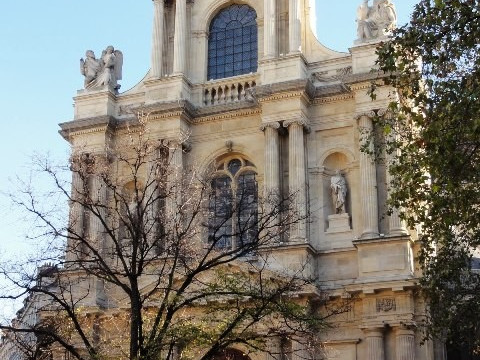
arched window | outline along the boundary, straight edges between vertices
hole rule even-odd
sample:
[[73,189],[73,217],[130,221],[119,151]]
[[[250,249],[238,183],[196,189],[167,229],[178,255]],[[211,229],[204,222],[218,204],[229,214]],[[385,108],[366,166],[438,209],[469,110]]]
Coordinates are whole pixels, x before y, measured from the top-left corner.
[[256,21],[256,11],[247,5],[234,4],[220,11],[211,22],[208,45],[208,72],[207,79],[210,80],[224,78],[248,73],[257,71],[258,55],[258,33]]
[[222,249],[238,248],[253,241],[257,235],[258,221],[258,192],[255,168],[250,162],[240,157],[229,158],[219,163],[214,179],[212,181],[212,193],[209,205],[209,242],[214,243],[215,247]]

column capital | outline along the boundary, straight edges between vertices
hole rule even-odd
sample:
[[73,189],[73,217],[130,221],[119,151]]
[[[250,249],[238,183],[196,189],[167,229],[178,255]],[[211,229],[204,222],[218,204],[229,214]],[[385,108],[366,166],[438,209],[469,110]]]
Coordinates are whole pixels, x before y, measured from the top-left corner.
[[178,139],[162,139],[161,142],[162,146],[169,149],[177,149],[183,145],[183,142]]
[[261,132],[262,131],[264,131],[268,128],[271,128],[277,130],[280,128],[280,123],[278,122],[270,122],[266,123],[262,123],[260,127]]
[[392,111],[390,109],[386,108],[381,108],[377,110],[377,116],[388,119],[392,119],[393,115]]
[[400,322],[399,324],[393,324],[393,328],[397,334],[402,335],[400,334],[408,335],[412,335],[414,334],[417,327],[416,323],[412,321],[408,321],[404,322]]
[[355,114],[355,117],[354,117],[357,121],[364,117],[366,117],[370,119],[372,119],[377,116],[377,113],[374,111],[376,110],[367,110],[369,111],[360,112]]
[[291,119],[284,121],[283,126],[283,127],[287,128],[294,124],[296,124],[302,126],[307,130],[309,129],[309,127],[307,119],[303,118],[299,118],[295,119]]

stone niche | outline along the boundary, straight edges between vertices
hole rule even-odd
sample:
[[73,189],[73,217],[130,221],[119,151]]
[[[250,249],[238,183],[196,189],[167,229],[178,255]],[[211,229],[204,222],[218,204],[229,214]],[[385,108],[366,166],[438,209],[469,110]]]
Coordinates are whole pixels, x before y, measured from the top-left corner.
[[[322,164],[323,170],[322,194],[325,224],[324,231],[328,234],[335,234],[349,232],[351,231],[351,182],[350,173],[348,167],[349,162],[347,156],[340,152],[334,152],[328,156]],[[345,212],[336,214],[331,188],[331,180],[338,170],[346,183],[347,191],[345,199]]]

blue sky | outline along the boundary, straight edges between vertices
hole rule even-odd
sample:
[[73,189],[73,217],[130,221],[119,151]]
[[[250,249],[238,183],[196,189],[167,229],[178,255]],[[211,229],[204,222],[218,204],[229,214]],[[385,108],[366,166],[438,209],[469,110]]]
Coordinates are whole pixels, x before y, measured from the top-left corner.
[[[66,159],[68,155],[68,145],[58,134],[58,123],[73,119],[72,98],[84,83],[79,71],[79,60],[87,49],[93,49],[97,55],[110,43],[124,53],[124,70],[122,90],[127,90],[141,80],[149,69],[152,14],[152,0],[51,0],[43,1],[23,0],[4,0],[0,14],[0,80],[2,88],[0,99],[0,123],[3,137],[0,143],[0,152],[3,156],[0,174],[0,190],[8,190],[11,186],[11,179],[18,175],[26,176],[31,155],[35,152],[50,152],[53,157]],[[352,45],[356,35],[355,20],[356,9],[362,0],[317,0],[318,36],[320,41],[330,48],[341,51],[348,51],[348,47]],[[6,198],[0,195],[0,252],[9,257],[17,256],[27,228]],[[405,23],[417,0],[396,0],[399,23]]]

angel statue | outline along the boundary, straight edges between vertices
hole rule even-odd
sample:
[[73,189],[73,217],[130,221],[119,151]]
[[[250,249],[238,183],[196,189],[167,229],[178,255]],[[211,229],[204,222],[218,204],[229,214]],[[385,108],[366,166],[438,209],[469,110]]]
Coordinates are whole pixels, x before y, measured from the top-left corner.
[[121,88],[117,81],[122,79],[123,54],[120,50],[115,50],[113,46],[108,46],[102,53],[101,59],[96,59],[92,51],[87,51],[87,56],[86,60],[81,59],[80,62],[81,68],[81,72],[85,77],[85,88],[89,89],[107,86],[117,91]]
[[335,175],[331,177],[331,189],[333,205],[335,210],[335,214],[342,214],[346,213],[346,203],[347,187],[345,179],[342,175],[339,170],[336,170]]
[[392,31],[396,26],[397,18],[395,6],[390,0],[373,0],[373,6],[368,6],[368,0],[364,0],[357,10],[357,33],[359,42],[383,37]]

